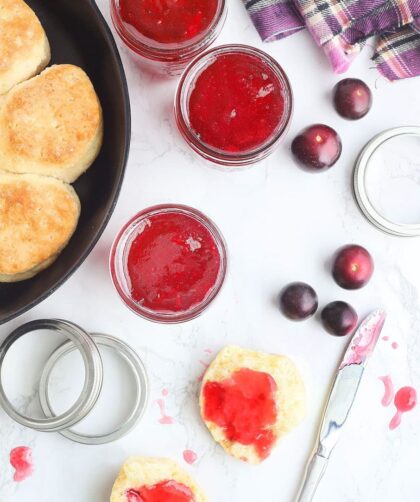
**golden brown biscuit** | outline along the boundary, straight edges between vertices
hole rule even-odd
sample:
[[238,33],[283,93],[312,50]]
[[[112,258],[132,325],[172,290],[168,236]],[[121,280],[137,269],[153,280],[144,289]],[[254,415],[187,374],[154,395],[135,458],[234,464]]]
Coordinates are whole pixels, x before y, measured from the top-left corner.
[[67,182],[73,182],[91,165],[99,152],[102,142],[103,123],[101,106],[91,82],[86,74],[81,68],[71,65],[56,65],[47,69],[39,75],[14,87],[4,98],[0,106],[0,169],[17,173],[28,173],[52,176]]
[[50,47],[44,30],[36,15],[23,0],[0,0],[0,95],[6,93],[15,85],[35,75],[47,66],[50,60]]
[[71,186],[57,179],[35,175],[25,175],[0,173],[0,282],[15,282],[31,278],[51,264],[66,245],[76,228],[80,212],[80,204],[77,194]]
[[[254,464],[261,462],[269,453],[271,448],[280,438],[298,425],[303,419],[306,413],[306,398],[304,385],[299,372],[294,363],[286,356],[262,353],[235,346],[228,346],[221,350],[209,367],[204,376],[200,396],[200,405],[202,417],[213,437],[230,455],[247,462]],[[262,429],[259,437],[264,447],[264,435],[271,439],[263,453],[247,439],[248,445],[228,438],[227,430],[233,431],[232,427],[237,427],[238,423],[221,426],[208,419],[208,410],[206,411],[206,396],[214,395],[205,392],[207,384],[216,383],[216,387],[221,382],[231,384],[233,375],[237,372],[244,369],[261,374],[265,383],[269,385],[273,419],[271,424]],[[244,413],[240,417],[240,425],[246,431],[251,430],[251,426],[247,421],[256,413],[258,418],[258,409],[253,415],[252,406],[243,400]],[[241,392],[246,393],[251,388],[251,384],[243,387]],[[212,406],[221,407],[226,405],[216,400]],[[239,409],[242,405],[241,394],[238,398]],[[265,413],[271,413],[266,406]],[[252,408],[247,410],[247,405]]]
[[[206,502],[207,498],[191,477],[179,467],[176,463],[169,459],[165,458],[137,457],[130,457],[124,464],[114,484],[111,495],[110,502],[132,502],[132,500],[138,500],[136,493],[143,488],[152,489],[162,483],[173,481],[182,485],[191,491],[193,495],[191,502]],[[135,493],[130,498],[130,489]]]

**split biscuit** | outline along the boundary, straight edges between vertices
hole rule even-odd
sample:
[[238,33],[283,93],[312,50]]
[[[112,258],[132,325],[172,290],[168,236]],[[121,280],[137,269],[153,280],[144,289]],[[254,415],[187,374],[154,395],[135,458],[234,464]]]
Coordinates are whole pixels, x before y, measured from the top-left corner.
[[[206,418],[205,388],[207,383],[220,382],[229,382],[233,375],[240,370],[248,370],[268,374],[273,380],[273,399],[275,403],[275,418],[272,424],[264,430],[264,434],[268,433],[273,440],[272,447],[282,437],[298,425],[303,419],[306,413],[306,395],[303,381],[295,364],[287,356],[263,353],[235,346],[228,346],[221,350],[209,367],[204,376],[200,396],[200,406],[202,418],[216,442],[224,448],[226,452],[234,457],[252,464],[260,463],[266,457],[261,455],[254,444],[243,444],[237,441],[231,440],[227,437],[227,429]],[[252,410],[246,411],[240,416],[241,427],[246,427],[247,414],[253,416]],[[220,405],[230,407],[230,403],[226,403],[222,401]],[[245,400],[243,406],[248,406]],[[231,408],[228,413],[232,414]]]

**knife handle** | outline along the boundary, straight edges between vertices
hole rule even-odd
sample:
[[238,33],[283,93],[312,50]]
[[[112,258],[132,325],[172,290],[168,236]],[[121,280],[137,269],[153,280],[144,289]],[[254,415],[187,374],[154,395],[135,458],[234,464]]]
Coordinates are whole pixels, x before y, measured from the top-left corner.
[[318,485],[324,474],[328,463],[328,458],[323,457],[315,453],[308,464],[303,482],[298,495],[295,502],[310,502],[312,501],[318,486]]

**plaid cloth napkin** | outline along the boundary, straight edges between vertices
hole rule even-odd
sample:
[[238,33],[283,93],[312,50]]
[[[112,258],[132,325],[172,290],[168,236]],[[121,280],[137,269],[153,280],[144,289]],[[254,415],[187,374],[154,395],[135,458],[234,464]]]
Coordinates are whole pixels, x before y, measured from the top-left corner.
[[263,40],[268,41],[284,38],[306,27],[310,32],[317,44],[322,47],[330,61],[335,72],[340,73],[346,71],[369,37],[377,35],[378,40],[375,52],[372,58],[381,74],[391,81],[420,75],[420,0],[242,0]]

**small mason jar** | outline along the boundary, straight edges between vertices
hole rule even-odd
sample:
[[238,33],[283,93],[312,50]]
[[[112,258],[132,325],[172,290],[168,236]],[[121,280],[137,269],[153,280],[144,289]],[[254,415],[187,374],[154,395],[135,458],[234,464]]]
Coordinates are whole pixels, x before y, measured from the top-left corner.
[[221,289],[225,279],[227,268],[227,254],[225,242],[222,235],[214,223],[198,210],[182,205],[159,205],[144,210],[135,215],[122,229],[117,236],[111,249],[110,262],[111,277],[118,293],[126,305],[135,313],[142,317],[152,321],[164,323],[177,323],[190,320],[198,316],[211,304]]
[[289,81],[283,69],[273,58],[261,50],[245,45],[226,45],[211,49],[194,60],[183,73],[178,88],[175,100],[175,117],[180,132],[189,146],[202,157],[214,163],[231,168],[249,165],[264,159],[273,152],[287,132],[291,120],[293,107],[293,96]]
[[[111,16],[114,27],[122,40],[135,57],[142,67],[154,73],[172,76],[180,74],[190,61],[208,48],[217,38],[225,22],[227,11],[227,5],[226,0],[207,0],[207,10],[203,8],[203,3],[196,0],[184,0],[188,5],[189,9],[177,6],[177,10],[172,11],[176,17],[166,16],[159,4],[155,12],[142,6],[143,0],[111,0]],[[151,23],[146,23],[148,18]]]

